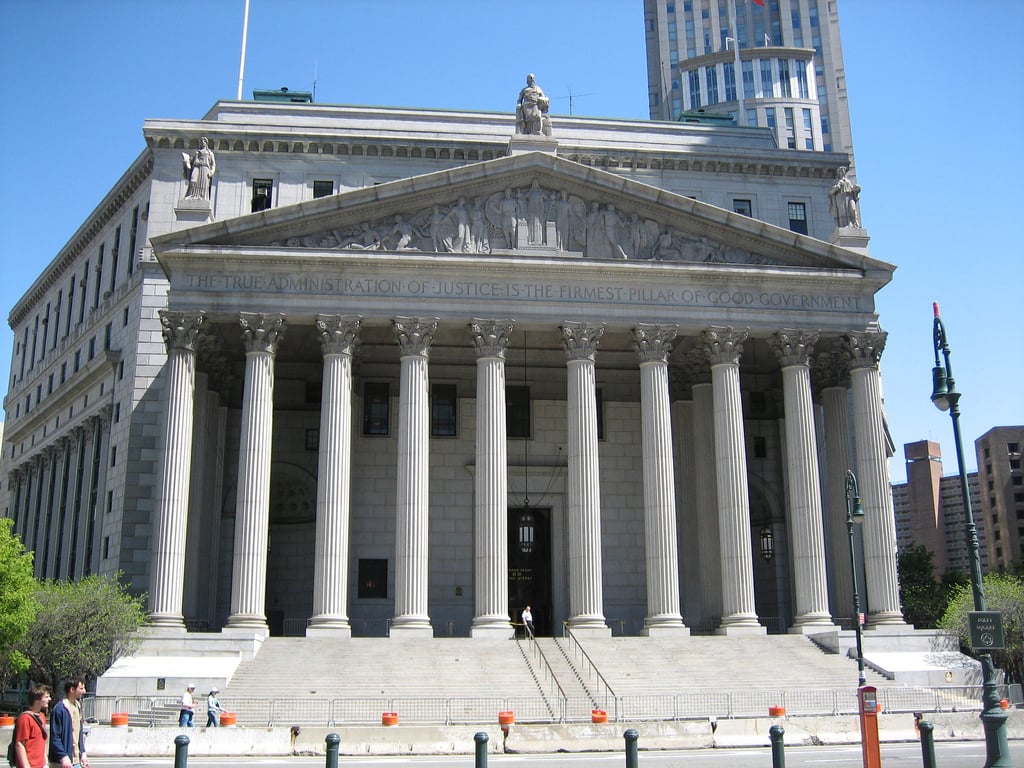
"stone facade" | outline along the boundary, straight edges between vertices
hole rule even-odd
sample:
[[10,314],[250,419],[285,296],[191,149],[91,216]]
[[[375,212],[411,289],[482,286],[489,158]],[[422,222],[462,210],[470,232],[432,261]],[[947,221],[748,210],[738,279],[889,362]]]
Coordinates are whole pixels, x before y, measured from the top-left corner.
[[[873,299],[894,269],[833,235],[827,195],[846,156],[778,150],[764,130],[576,118],[557,119],[550,137],[516,136],[512,115],[228,102],[196,121],[146,121],[146,150],[10,314],[16,338],[3,457],[15,527],[35,552],[38,575],[67,577],[121,571],[134,589],[148,593],[154,626],[173,634],[189,626],[232,634],[507,635],[525,600],[532,605],[538,632],[553,633],[562,624],[597,633],[815,631],[850,613],[841,591],[850,570],[831,532],[845,511],[834,499],[847,468],[857,469],[870,523],[865,530],[869,624],[902,624],[895,588],[895,534],[876,364],[884,346]],[[195,157],[204,136],[216,159],[208,199],[189,197],[181,156]],[[734,212],[737,200],[750,203],[751,217]]]

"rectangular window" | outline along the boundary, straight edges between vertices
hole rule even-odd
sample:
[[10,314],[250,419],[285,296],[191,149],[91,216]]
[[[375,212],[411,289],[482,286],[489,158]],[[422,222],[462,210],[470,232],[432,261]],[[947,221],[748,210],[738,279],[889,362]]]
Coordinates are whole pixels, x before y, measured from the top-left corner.
[[54,324],[52,342],[52,349],[56,348],[60,331],[60,319],[63,295],[63,291],[59,290],[56,299],[54,317]]
[[65,322],[65,328],[63,336],[66,337],[70,334],[74,302],[76,280],[74,276],[72,276],[68,290],[68,303],[67,314]]
[[728,62],[723,65],[724,72],[725,96],[725,101],[737,101],[737,94],[735,72],[735,67],[733,62]]
[[254,179],[252,185],[252,192],[251,211],[256,212],[270,209],[272,204],[273,181],[269,179]]
[[733,199],[733,211],[752,218],[752,201],[748,199]]
[[117,447],[112,445],[111,450],[110,466],[112,467],[116,465],[117,459]]
[[808,83],[805,65],[797,61],[795,72],[797,80],[799,98],[805,99],[809,98],[809,92]]
[[79,309],[79,314],[78,323],[80,324],[84,322],[84,318],[87,298],[87,291],[89,272],[89,262],[87,259],[84,264],[83,273],[79,283],[79,285],[82,290],[82,296]]
[[100,244],[97,261],[95,268],[96,278],[94,288],[93,309],[97,308],[100,300],[105,244]]
[[329,196],[334,193],[334,182],[331,180],[313,180],[313,195],[314,199]]
[[96,336],[94,336],[89,340],[88,353],[88,357],[87,359],[91,361],[95,356],[96,352]]
[[385,382],[365,382],[364,387],[363,424],[363,435],[384,436],[389,435],[389,411],[390,403],[389,384]]
[[792,96],[789,69],[789,60],[785,59],[778,59],[779,75],[779,80],[781,88],[782,96],[786,98],[791,98]]
[[757,113],[756,108],[746,108],[747,122],[747,126],[758,126]]
[[806,205],[801,202],[788,202],[787,205],[789,221],[789,229],[800,234],[808,234],[808,227],[806,213]]
[[755,81],[752,61],[745,61],[741,63],[742,69],[742,75],[744,98],[749,99],[755,98]]
[[130,277],[133,274],[136,255],[139,214],[139,206],[135,206],[132,215],[132,221],[130,231],[130,235],[129,252],[127,260],[127,273]]
[[457,436],[457,388],[455,384],[433,384],[431,388],[431,436],[448,437]]
[[112,341],[112,323],[107,323],[105,327],[104,334],[104,350],[110,350]]
[[1007,442],[1007,452],[1011,454],[1020,453],[1020,444],[1017,442]]
[[305,450],[308,451],[315,452],[319,450],[319,428],[308,428],[305,432]]
[[806,131],[811,132],[813,128],[812,117],[812,113],[809,108],[802,109],[803,124]]
[[765,109],[766,119],[766,123],[768,127],[774,129],[776,126],[776,111],[774,107],[769,107]]
[[705,67],[705,74],[708,104],[715,104],[719,102],[718,91],[718,82],[717,71],[714,66]]
[[771,61],[769,60],[760,60],[761,86],[762,91],[761,98],[770,98],[774,97],[773,83]]
[[388,575],[388,561],[384,559],[358,559],[358,599],[386,599],[388,591],[387,579]]
[[702,105],[701,98],[699,76],[699,70],[688,71],[689,91],[690,101],[689,110],[697,109]]
[[111,266],[110,270],[109,287],[108,289],[112,294],[115,289],[118,265],[119,254],[121,235],[121,226],[117,225],[115,231],[111,254]]
[[528,386],[522,385],[511,385],[506,387],[506,411],[507,435],[511,438],[527,438],[531,437],[530,391]]

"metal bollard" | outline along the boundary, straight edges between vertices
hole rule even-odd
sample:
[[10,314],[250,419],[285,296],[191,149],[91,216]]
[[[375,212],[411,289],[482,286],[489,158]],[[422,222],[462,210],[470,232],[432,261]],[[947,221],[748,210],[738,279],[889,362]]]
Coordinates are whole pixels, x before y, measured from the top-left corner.
[[478,732],[474,735],[475,747],[475,768],[487,768],[487,746],[489,738],[487,732]]
[[638,768],[638,743],[639,733],[634,729],[628,729],[623,733],[625,744],[626,768]]
[[338,762],[340,739],[339,734],[331,732],[325,737],[326,749],[326,759],[325,764],[326,768],[337,768]]
[[933,735],[933,724],[928,721],[921,720],[918,724],[920,736],[922,752],[923,768],[936,768],[936,763]]
[[773,768],[785,768],[785,758],[783,738],[784,734],[784,728],[777,724],[771,726],[769,733],[771,741],[772,757],[772,762]]
[[174,768],[187,768],[189,737],[183,734],[175,737],[174,741],[175,745],[175,751]]

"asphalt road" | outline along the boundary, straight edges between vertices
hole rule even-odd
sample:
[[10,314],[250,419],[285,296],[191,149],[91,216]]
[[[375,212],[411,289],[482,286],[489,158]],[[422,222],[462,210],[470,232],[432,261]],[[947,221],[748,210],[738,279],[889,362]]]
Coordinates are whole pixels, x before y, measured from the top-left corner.
[[[638,768],[769,768],[772,764],[770,748],[752,749],[711,749],[638,753]],[[538,755],[488,755],[487,768],[612,768],[625,765],[624,753],[575,753]],[[819,747],[788,747],[785,752],[786,768],[863,768],[860,746],[823,746]],[[338,768],[386,768],[390,766],[419,766],[435,768],[475,768],[475,758],[471,755],[448,756],[370,757],[350,757],[342,755],[338,761]],[[206,768],[242,765],[261,768],[310,768],[325,766],[325,758],[295,757],[273,758],[251,757],[246,758],[232,757],[219,758],[195,757],[188,760],[189,768]],[[936,765],[940,768],[980,768],[985,760],[984,742],[941,742],[936,744]],[[916,743],[886,745],[882,746],[882,763],[885,768],[909,768],[923,765],[920,745]],[[173,768],[173,758],[98,758],[92,761],[93,768]],[[1010,752],[1015,766],[1024,768],[1024,741],[1010,741]]]

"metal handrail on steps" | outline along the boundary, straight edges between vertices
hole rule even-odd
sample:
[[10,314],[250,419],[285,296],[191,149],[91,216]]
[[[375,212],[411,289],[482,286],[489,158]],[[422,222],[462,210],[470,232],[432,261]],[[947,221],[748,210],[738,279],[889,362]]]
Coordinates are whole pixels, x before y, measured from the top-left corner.
[[583,647],[579,640],[573,633],[567,622],[563,624],[565,635],[571,642],[571,646],[580,656],[587,663],[583,671],[590,671],[596,676],[599,683],[598,690],[598,695],[601,695],[601,686],[604,686],[604,696],[618,702],[618,697],[595,663]]
[[[566,705],[567,695],[558,680],[551,665],[547,659],[535,637],[531,635],[526,638],[526,641],[533,650],[533,655],[541,661],[548,680],[553,683],[558,693],[559,708],[558,717],[558,722],[564,722],[566,714]],[[517,644],[522,652],[522,641],[516,638]],[[523,653],[529,664],[529,657],[523,652]]]

